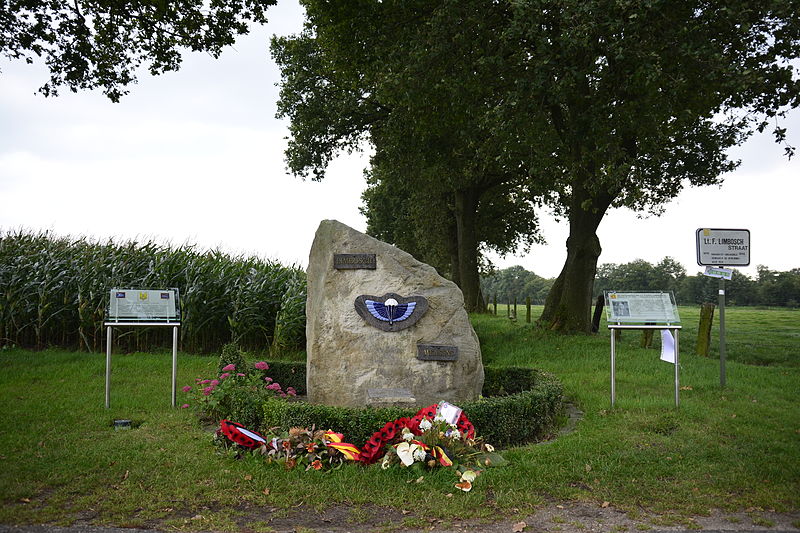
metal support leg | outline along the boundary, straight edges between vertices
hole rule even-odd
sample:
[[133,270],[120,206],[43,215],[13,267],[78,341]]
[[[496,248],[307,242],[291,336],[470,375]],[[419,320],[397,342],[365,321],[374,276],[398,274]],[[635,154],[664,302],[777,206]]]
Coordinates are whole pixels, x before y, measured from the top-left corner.
[[611,366],[611,406],[613,407],[615,404],[616,391],[615,390],[615,350],[616,330],[611,329],[611,358],[610,362]]
[[679,405],[679,392],[680,388],[679,381],[679,364],[680,366],[679,357],[679,330],[674,328],[674,341],[675,375],[675,404],[677,408]]
[[178,326],[173,327],[173,335],[172,358],[172,379],[171,402],[173,408],[176,407],[176,391],[177,369],[177,353],[178,331]]
[[112,338],[112,327],[108,325],[107,330],[107,339],[106,362],[105,391],[105,406],[107,409],[110,408],[110,388],[111,366]]

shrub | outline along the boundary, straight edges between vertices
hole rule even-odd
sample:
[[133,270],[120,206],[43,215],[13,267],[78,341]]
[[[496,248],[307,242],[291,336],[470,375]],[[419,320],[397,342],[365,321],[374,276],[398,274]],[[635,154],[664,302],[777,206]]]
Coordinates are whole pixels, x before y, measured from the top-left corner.
[[[521,390],[513,394],[485,397],[473,402],[466,402],[460,405],[478,432],[486,441],[499,446],[518,445],[542,439],[554,428],[562,409],[563,391],[561,384],[554,376],[534,369],[510,367],[487,369],[484,391],[491,392]],[[360,446],[387,422],[397,418],[414,416],[418,408],[356,408],[336,407],[298,402],[291,403],[272,398],[262,405],[261,429],[277,426],[286,429],[293,427],[314,427],[325,430],[331,429],[344,434],[347,441]]]
[[234,365],[236,369],[235,371],[246,374],[248,373],[248,369],[244,355],[237,343],[227,343],[222,348],[218,364],[218,374],[225,372],[224,368],[229,365]]

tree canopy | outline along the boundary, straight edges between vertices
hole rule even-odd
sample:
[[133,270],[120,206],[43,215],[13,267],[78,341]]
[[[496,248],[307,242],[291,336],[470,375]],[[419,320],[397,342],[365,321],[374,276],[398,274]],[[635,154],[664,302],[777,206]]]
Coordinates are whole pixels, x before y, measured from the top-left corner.
[[[303,57],[285,63],[284,112],[292,120],[293,136],[288,154],[305,153],[304,165],[324,166],[334,152],[368,137],[387,168],[376,179],[409,179],[414,190],[452,191],[458,231],[470,230],[470,220],[457,217],[485,206],[484,194],[495,186],[546,203],[570,223],[566,262],[550,293],[540,323],[560,331],[588,331],[593,281],[601,248],[596,229],[609,209],[623,207],[657,214],[684,186],[717,184],[738,165],[726,152],[754,131],[771,127],[779,143],[786,139],[778,118],[800,103],[800,88],[796,60],[800,55],[800,23],[797,0],[768,0],[754,4],[747,0],[714,1],[536,0],[512,3],[456,2],[362,1],[347,5],[309,0],[306,38],[321,50],[320,69],[307,71],[300,85],[291,79]],[[397,177],[398,163],[412,157],[421,171]],[[287,40],[276,47],[278,55],[292,44]],[[458,237],[477,241],[468,231]]]
[[[413,251],[422,250],[421,256],[443,268],[461,287],[469,310],[483,308],[479,282],[480,248],[490,248],[503,253],[537,240],[535,206],[526,173],[506,164],[503,145],[494,136],[495,124],[486,121],[482,110],[491,94],[495,66],[488,63],[477,69],[475,59],[493,38],[485,13],[477,4],[448,3],[448,10],[424,2],[360,3],[348,7],[310,0],[307,5],[307,29],[299,36],[273,40],[273,53],[284,74],[278,115],[292,120],[287,159],[290,170],[299,175],[322,179],[328,162],[341,150],[352,150],[366,139],[376,148],[369,173],[370,185],[364,196],[370,233]],[[473,23],[459,27],[452,25],[452,9]]]
[[44,96],[57,95],[60,88],[65,87],[72,91],[100,88],[115,103],[128,91],[127,86],[136,82],[136,70],[144,65],[153,76],[180,68],[183,50],[204,51],[217,58],[225,46],[233,44],[236,36],[248,33],[248,22],[266,23],[265,10],[278,0],[213,0],[206,2],[195,0],[71,0],[6,0],[0,10],[0,54],[12,60],[22,60],[30,63],[42,58],[50,72],[50,78],[39,90]]

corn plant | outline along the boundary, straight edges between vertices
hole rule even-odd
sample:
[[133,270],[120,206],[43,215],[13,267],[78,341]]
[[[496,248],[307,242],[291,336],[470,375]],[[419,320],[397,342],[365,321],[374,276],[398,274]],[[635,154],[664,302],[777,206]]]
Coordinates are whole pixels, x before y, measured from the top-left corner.
[[[102,350],[104,332],[103,323],[110,288],[179,288],[182,298],[181,349],[195,352],[213,352],[232,340],[249,351],[266,351],[274,344],[277,325],[304,323],[305,275],[301,270],[257,257],[233,256],[217,250],[201,251],[192,245],[173,247],[150,241],[100,242],[85,238],[58,237],[50,232],[0,231],[0,347],[15,345],[39,349],[54,346],[92,351]],[[115,335],[122,350],[147,350],[168,345],[169,332],[162,328],[132,328]]]

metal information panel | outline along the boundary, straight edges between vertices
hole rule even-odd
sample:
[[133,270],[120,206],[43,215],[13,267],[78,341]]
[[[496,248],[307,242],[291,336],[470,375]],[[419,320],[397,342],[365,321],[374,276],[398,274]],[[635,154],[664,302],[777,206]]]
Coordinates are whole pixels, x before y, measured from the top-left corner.
[[745,229],[731,229],[701,228],[696,230],[697,263],[702,266],[748,266],[750,262],[750,231]]
[[115,322],[161,321],[170,322],[180,321],[178,302],[178,289],[154,290],[111,289],[108,312],[108,322]]
[[605,291],[604,296],[608,327],[611,331],[611,406],[615,406],[616,398],[616,331],[625,329],[662,330],[662,354],[661,359],[674,364],[674,392],[675,406],[679,407],[679,330],[682,328],[673,291],[645,292],[629,292]]
[[608,322],[625,323],[654,323],[671,324],[680,323],[677,307],[672,291],[660,292],[627,292],[605,291],[605,307]]
[[171,399],[172,407],[176,406],[177,353],[178,331],[180,324],[180,305],[178,289],[147,290],[143,289],[122,289],[114,288],[109,290],[109,304],[107,310],[107,319],[104,324],[107,329],[106,377],[105,384],[105,407],[110,409],[111,362],[113,327],[124,327],[137,326],[141,327],[164,326],[169,326],[173,328],[172,342],[172,378]]

